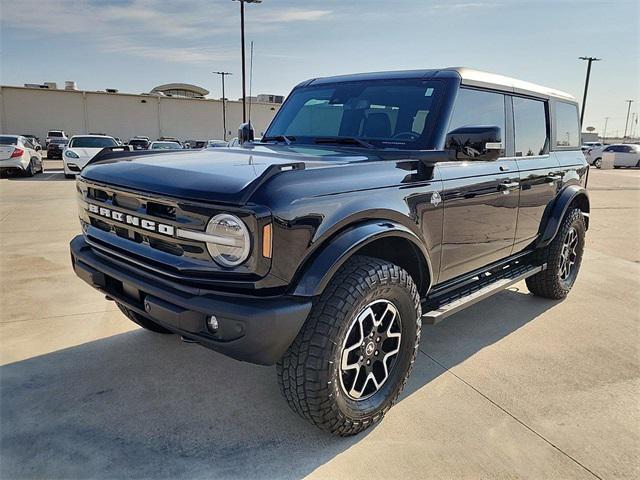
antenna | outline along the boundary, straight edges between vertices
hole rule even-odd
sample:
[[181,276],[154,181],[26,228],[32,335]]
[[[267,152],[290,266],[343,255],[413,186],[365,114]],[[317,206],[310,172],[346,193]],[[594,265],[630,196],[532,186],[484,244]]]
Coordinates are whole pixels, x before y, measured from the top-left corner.
[[251,116],[252,94],[252,86],[253,64],[253,49],[254,43],[255,42],[251,41],[250,46],[250,67],[249,90],[249,100],[248,117],[248,121],[250,125],[251,123]]
[[251,117],[252,95],[252,88],[253,66],[253,59],[254,43],[252,40],[250,43],[250,67],[249,90],[249,98],[248,119],[250,125],[251,123]]

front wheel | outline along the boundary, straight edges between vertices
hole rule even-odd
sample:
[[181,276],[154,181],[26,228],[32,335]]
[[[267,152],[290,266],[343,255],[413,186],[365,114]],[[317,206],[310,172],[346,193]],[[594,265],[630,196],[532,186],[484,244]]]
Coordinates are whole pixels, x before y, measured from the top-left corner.
[[553,241],[545,248],[538,252],[539,262],[547,264],[547,269],[526,279],[527,287],[534,295],[552,299],[561,299],[566,297],[574,284],[580,268],[584,247],[586,227],[582,211],[574,208],[567,213]]
[[421,322],[421,311],[418,291],[410,275],[397,265],[371,257],[355,256],[340,269],[315,304],[307,321],[291,346],[277,365],[278,380],[282,393],[293,410],[316,426],[335,435],[346,436],[357,434],[380,420],[396,401],[404,386],[414,363],[420,338]]
[[600,169],[602,165],[602,160],[601,158],[597,158],[594,162],[593,164],[596,168]]

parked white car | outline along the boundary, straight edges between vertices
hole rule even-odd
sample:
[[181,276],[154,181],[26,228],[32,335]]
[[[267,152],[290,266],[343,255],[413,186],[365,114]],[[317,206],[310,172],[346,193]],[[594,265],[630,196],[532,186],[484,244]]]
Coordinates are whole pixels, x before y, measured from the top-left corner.
[[84,166],[99,152],[104,148],[119,146],[113,137],[98,135],[75,135],[70,140],[63,152],[63,165],[64,173],[66,178],[72,178],[81,171]]
[[[595,146],[590,148],[585,152],[583,152],[588,164],[598,167],[601,163],[602,155],[602,151],[609,146],[607,145],[603,145],[599,146]],[[598,163],[596,166],[596,162]]]
[[600,169],[602,162],[602,157],[605,155],[613,155],[613,168],[628,167],[640,167],[640,145],[636,144],[614,144],[606,147],[602,150],[601,155],[594,160],[593,165]]
[[18,135],[0,135],[0,173],[19,173],[28,176],[33,176],[34,174],[43,172],[43,164],[40,152],[26,137]]
[[151,150],[181,150],[183,149],[182,145],[176,142],[170,141],[155,141],[151,142],[148,149]]

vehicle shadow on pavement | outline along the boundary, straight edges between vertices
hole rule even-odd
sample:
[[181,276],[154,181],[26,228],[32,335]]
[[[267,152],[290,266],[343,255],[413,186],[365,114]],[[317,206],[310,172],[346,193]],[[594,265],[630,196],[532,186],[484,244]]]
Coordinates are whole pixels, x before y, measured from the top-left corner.
[[[316,429],[289,410],[278,389],[275,368],[256,366],[235,361],[196,345],[183,344],[175,337],[136,330],[1,367],[1,455],[0,478],[196,478],[301,478],[366,437],[372,430],[351,438],[335,438]],[[455,365],[518,329],[555,304],[515,291],[506,291],[434,327],[425,326],[421,349],[446,367]],[[428,385],[445,370],[419,352],[416,367],[401,399]]]
[[17,175],[2,175],[0,178],[5,179],[12,181],[29,182],[57,181],[65,181],[72,182],[74,179],[66,179],[62,171],[46,171],[43,173],[38,173],[32,177],[28,177]]

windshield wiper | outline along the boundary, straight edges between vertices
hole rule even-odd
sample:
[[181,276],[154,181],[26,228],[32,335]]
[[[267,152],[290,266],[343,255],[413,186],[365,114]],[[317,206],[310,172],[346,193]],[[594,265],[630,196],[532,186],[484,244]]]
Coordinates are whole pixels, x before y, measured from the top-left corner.
[[315,144],[347,144],[356,145],[370,149],[375,149],[376,147],[370,143],[355,137],[320,137],[315,139]]
[[290,145],[295,139],[295,137],[288,137],[284,135],[276,135],[268,137],[264,137],[263,136],[259,143],[265,143],[269,141],[283,142],[287,145]]

